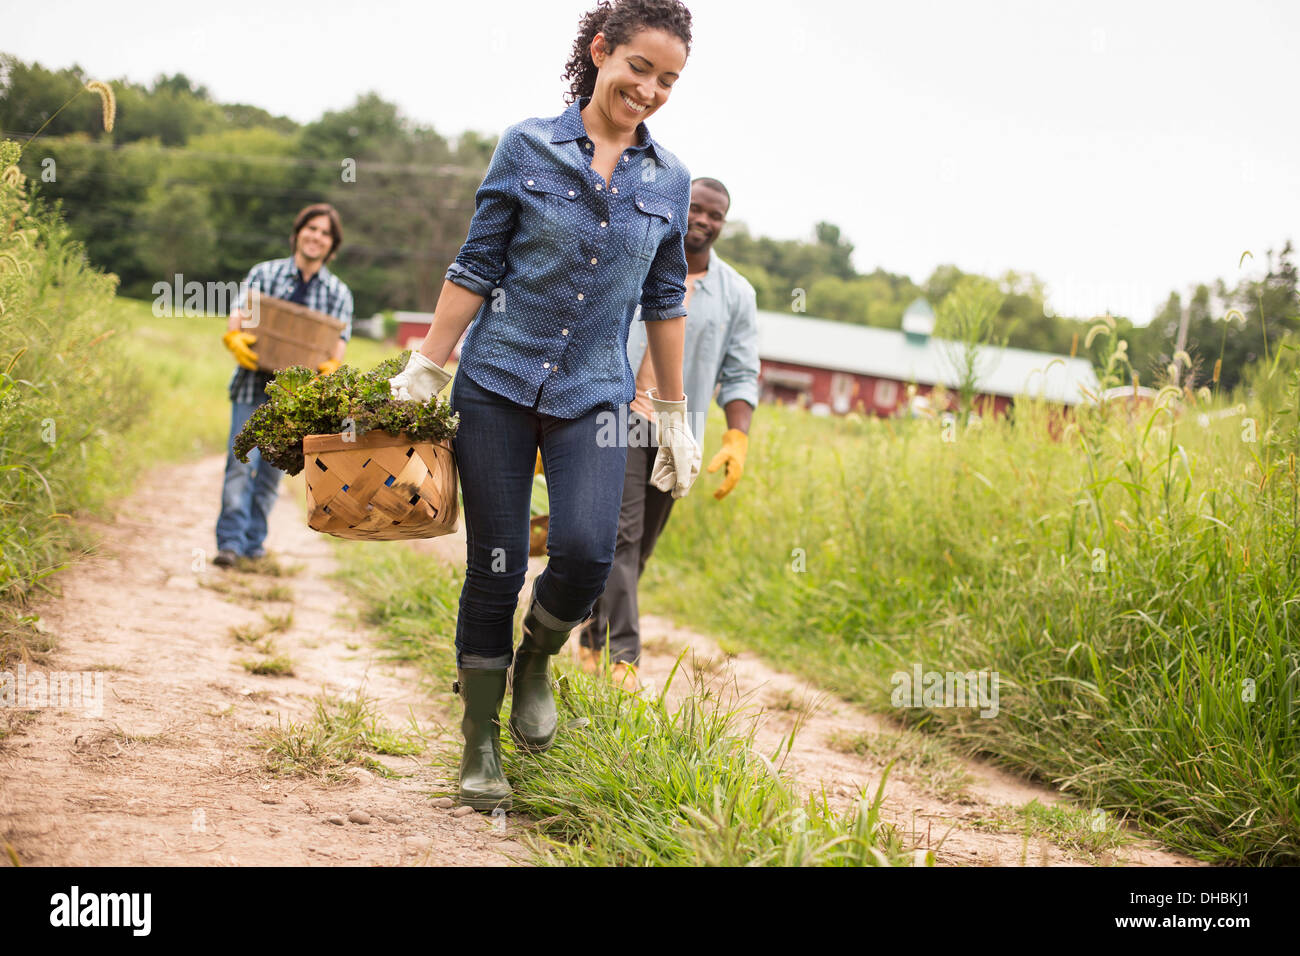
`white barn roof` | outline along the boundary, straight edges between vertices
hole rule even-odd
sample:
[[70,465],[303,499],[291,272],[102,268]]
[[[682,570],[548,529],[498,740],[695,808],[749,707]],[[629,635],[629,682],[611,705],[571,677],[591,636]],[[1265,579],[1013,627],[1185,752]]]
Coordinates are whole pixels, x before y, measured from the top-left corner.
[[[961,345],[944,339],[909,337],[902,331],[759,311],[757,315],[760,359],[872,376],[933,386],[939,384],[951,389],[959,385],[956,361],[960,361]],[[1096,392],[1100,386],[1089,360],[1014,348],[981,347],[977,364],[978,389],[981,393],[1011,397],[1024,394],[1067,405],[1078,405],[1085,401],[1080,385]]]

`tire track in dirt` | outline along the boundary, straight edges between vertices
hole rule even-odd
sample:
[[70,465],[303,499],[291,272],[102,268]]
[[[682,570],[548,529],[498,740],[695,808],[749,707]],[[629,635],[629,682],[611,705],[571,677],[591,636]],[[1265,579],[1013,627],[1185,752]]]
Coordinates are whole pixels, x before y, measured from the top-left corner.
[[[421,676],[413,667],[384,661],[375,636],[354,621],[353,605],[327,577],[336,567],[329,540],[306,527],[301,477],[283,482],[266,543],[284,565],[303,565],[298,574],[278,578],[219,569],[210,564],[225,456],[212,456],[148,473],[110,522],[93,522],[102,539],[97,552],[56,577],[63,594],[33,607],[58,642],[48,659],[28,670],[105,672],[102,716],[44,708],[0,741],[0,835],[27,865],[500,865],[527,858],[525,849],[479,814],[458,817],[433,805],[429,795],[447,787],[427,756],[375,758],[404,776],[390,779],[357,767],[342,784],[267,773],[257,746],[258,734],[283,722],[308,720],[319,695],[366,695],[393,730],[405,729],[411,713],[436,747],[434,728],[460,718],[421,690]],[[228,630],[292,610],[292,626],[272,639],[292,659],[295,676],[257,676],[239,664],[259,655],[232,639]],[[235,601],[209,586],[241,579],[262,590],[281,583],[293,591],[293,601]],[[369,815],[369,825],[346,820],[357,809]]]

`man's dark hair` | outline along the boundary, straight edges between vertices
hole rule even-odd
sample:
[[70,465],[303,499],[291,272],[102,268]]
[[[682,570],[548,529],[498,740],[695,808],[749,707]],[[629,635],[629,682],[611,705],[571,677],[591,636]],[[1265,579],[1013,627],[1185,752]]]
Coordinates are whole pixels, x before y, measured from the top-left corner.
[[643,29],[660,29],[681,39],[689,56],[691,45],[691,14],[679,0],[617,0],[613,5],[603,1],[583,16],[563,78],[572,82],[565,99],[570,104],[583,97],[590,97],[593,93],[598,70],[590,55],[590,46],[598,32],[605,35],[607,52],[627,42]]
[[310,220],[321,215],[327,216],[329,220],[332,243],[330,250],[323,262],[329,262],[334,256],[342,244],[343,236],[340,218],[336,209],[328,203],[316,203],[306,207],[299,212],[294,221],[291,238],[291,251],[296,252],[297,239],[300,232]]
[[691,186],[701,185],[719,192],[726,197],[728,206],[728,213],[730,210],[731,198],[729,192],[723,183],[717,179],[706,177],[699,177],[691,181]]

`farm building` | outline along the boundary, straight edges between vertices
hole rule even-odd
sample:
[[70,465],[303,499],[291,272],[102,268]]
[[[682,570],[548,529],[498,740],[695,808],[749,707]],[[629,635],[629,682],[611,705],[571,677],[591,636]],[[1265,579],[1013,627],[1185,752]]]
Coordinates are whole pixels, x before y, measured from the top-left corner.
[[395,311],[394,316],[398,324],[397,341],[401,348],[418,348],[429,330],[434,314],[427,312]]
[[[843,414],[856,408],[882,417],[906,412],[909,408],[908,385],[916,383],[916,405],[927,407],[926,398],[937,384],[951,390],[958,384],[959,345],[933,337],[934,315],[927,301],[919,298],[905,313],[900,331],[763,311],[758,312],[761,399],[809,406],[815,414]],[[1083,402],[1080,386],[1096,392],[1099,386],[1090,361],[1021,349],[982,347],[977,364],[981,394],[994,402],[990,414],[1004,412],[1017,394],[1028,393],[1068,407]],[[397,312],[399,346],[417,348],[429,329],[432,313]]]
[[[909,410],[908,386],[914,382],[920,405],[937,384],[951,391],[958,386],[962,350],[960,344],[932,337],[935,315],[923,298],[908,308],[900,331],[763,311],[758,312],[761,399],[807,405],[818,414],[844,414],[854,409],[886,417]],[[1004,412],[1018,394],[1029,394],[1068,407],[1086,401],[1080,387],[1096,392],[1099,384],[1089,360],[1013,348],[981,347],[976,364],[979,394],[992,402],[989,414]]]
[[[419,348],[428,332],[435,314],[429,312],[395,311],[394,316],[398,324],[397,341],[400,348],[414,350]],[[468,332],[468,328],[453,348],[449,358],[454,361],[459,361],[461,347]]]

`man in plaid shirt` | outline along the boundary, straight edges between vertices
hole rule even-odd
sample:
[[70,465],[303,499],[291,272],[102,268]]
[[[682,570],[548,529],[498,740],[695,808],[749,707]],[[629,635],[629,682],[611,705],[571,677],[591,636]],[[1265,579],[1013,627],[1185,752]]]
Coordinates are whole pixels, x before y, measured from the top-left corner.
[[250,349],[257,336],[243,327],[249,317],[246,298],[251,288],[264,295],[294,302],[345,321],[334,356],[319,365],[320,374],[329,374],[339,367],[351,332],[353,301],[350,289],[325,266],[342,244],[342,232],[337,210],[325,203],[307,206],[295,218],[291,243],[292,257],[258,263],[250,271],[241,289],[240,300],[231,314],[223,341],[238,363],[229,385],[232,413],[220,514],[216,527],[218,553],[213,564],[225,567],[234,565],[240,557],[256,559],[263,556],[268,517],[276,499],[282,471],[261,460],[259,450],[252,449],[247,465],[237,460],[233,450],[235,438],[255,409],[269,399],[264,390],[276,373],[258,370],[256,353]]

